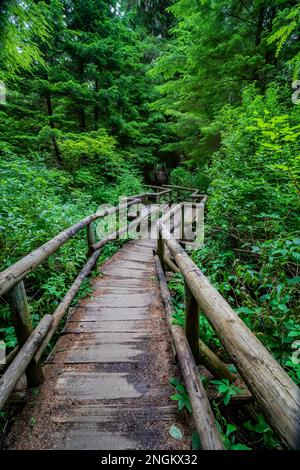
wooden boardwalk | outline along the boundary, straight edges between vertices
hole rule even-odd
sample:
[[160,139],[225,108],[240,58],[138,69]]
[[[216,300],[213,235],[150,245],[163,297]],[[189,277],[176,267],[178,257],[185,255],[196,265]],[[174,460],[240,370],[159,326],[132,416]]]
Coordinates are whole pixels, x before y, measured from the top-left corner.
[[[138,449],[190,449],[190,433],[170,396],[174,391],[169,384],[170,377],[178,375],[178,369],[174,363],[159,285],[157,281],[153,256],[154,240],[137,240],[127,244],[101,268],[99,275],[93,282],[93,293],[70,310],[64,333],[58,341],[44,368],[46,380],[22,411],[8,436],[5,447],[9,449],[93,449],[97,450]],[[184,434],[184,439],[176,441],[169,434],[170,426],[176,424]]]

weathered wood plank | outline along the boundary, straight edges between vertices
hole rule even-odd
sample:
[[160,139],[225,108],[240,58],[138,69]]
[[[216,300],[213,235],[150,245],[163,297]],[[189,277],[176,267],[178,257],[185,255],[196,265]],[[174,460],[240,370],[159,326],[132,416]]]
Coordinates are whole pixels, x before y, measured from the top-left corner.
[[115,321],[106,321],[84,322],[68,322],[65,328],[66,333],[104,332],[112,333],[119,332],[142,332],[145,330],[146,326],[145,322],[141,321],[124,320],[120,321],[119,320]]

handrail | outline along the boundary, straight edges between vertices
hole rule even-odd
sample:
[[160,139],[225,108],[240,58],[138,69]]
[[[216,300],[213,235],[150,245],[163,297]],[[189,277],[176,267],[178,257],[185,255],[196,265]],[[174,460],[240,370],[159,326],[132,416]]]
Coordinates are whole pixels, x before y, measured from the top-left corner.
[[[40,362],[42,354],[56,330],[60,322],[66,313],[84,281],[95,265],[100,255],[102,247],[122,233],[131,230],[153,215],[166,209],[168,205],[151,210],[97,243],[95,241],[92,225],[94,221],[115,213],[136,204],[141,204],[141,198],[130,198],[127,202],[118,206],[89,216],[64,231],[4,271],[0,275],[0,295],[6,294],[10,308],[13,322],[18,342],[19,350],[0,380],[0,409],[5,403],[23,373],[26,372],[27,384],[34,387],[40,385],[44,378]],[[65,296],[53,314],[44,316],[37,327],[33,329],[23,280],[27,274],[35,269],[84,227],[88,229],[89,259]]]
[[192,190],[191,198],[194,202],[198,200],[199,199],[201,199],[201,202],[206,203],[207,199],[207,195],[201,194],[199,189],[191,187],[182,186],[178,185],[168,185],[164,184],[162,187],[171,189],[171,191],[177,191],[177,196],[179,196],[179,193],[182,192],[191,192]]
[[184,191],[198,191],[198,189],[193,187],[188,187],[184,186],[176,185],[163,184],[162,187],[168,188],[177,189]]
[[164,267],[164,248],[166,244],[174,259],[177,267],[184,277],[187,300],[186,331],[190,346],[196,360],[198,359],[199,307],[205,315],[224,347],[231,357],[246,384],[263,409],[271,424],[290,448],[297,448],[300,429],[300,390],[284,370],[277,362],[258,339],[238,316],[216,289],[212,285],[165,226],[164,221],[168,218],[168,213],[156,223],[159,231],[158,252],[161,264]]
[[130,200],[138,198],[142,200],[142,202],[148,202],[148,200],[152,198],[156,200],[157,201],[159,201],[161,197],[167,194],[170,194],[172,191],[173,190],[164,188],[166,189],[160,188],[164,190],[161,191],[156,193],[148,192],[147,192],[140,194],[131,196],[128,198],[126,199]]
[[197,431],[201,442],[202,450],[224,450],[224,445],[221,435],[218,430],[212,409],[208,398],[201,380],[199,380],[199,374],[194,356],[191,351],[186,335],[182,328],[174,324],[173,320],[174,310],[171,297],[160,261],[156,254],[155,259],[156,269],[161,288],[161,294],[166,313],[167,322],[172,335],[173,342],[182,371],[189,396]]
[[24,279],[29,272],[31,272],[44,262],[48,257],[54,253],[70,239],[76,235],[79,231],[88,226],[93,222],[99,219],[115,213],[118,211],[129,207],[140,202],[138,199],[133,199],[118,207],[114,207],[110,209],[88,216],[62,232],[55,237],[8,268],[0,273],[0,296],[4,295],[7,292],[23,279]]

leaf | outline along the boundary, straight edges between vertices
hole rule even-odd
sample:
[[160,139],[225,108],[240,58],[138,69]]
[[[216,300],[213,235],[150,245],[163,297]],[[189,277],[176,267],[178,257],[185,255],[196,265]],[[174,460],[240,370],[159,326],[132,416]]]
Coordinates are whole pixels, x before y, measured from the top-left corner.
[[224,394],[223,403],[227,406],[229,403],[231,398],[231,394],[229,389],[225,395]]
[[226,393],[228,390],[228,386],[226,384],[222,384],[218,386],[218,389],[219,393]]
[[237,427],[236,426],[231,424],[227,424],[226,431],[226,436],[228,436],[237,430]]
[[237,444],[233,444],[235,445],[231,446],[231,450],[241,451],[245,450],[244,451],[252,450],[253,449],[243,444],[239,444],[241,443]]
[[253,310],[250,309],[246,307],[242,307],[238,309],[237,310],[238,313],[253,314]]
[[295,277],[293,278],[288,280],[288,284],[290,285],[294,285],[300,283],[300,277]]
[[192,450],[202,450],[201,443],[199,436],[197,432],[193,432],[192,437]]
[[182,401],[182,395],[178,394],[175,394],[171,396],[170,399],[174,401]]
[[176,440],[181,440],[183,438],[183,434],[179,428],[177,426],[173,425],[172,425],[169,430],[169,434]]

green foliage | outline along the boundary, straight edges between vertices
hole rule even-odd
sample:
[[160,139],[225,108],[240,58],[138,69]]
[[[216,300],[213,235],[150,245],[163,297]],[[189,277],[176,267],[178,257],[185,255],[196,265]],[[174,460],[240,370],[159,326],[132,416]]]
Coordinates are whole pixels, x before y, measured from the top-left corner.
[[299,152],[299,108],[295,107],[288,115],[284,111],[285,105],[276,85],[271,85],[263,97],[252,86],[244,91],[244,101],[240,107],[225,107],[222,112],[223,132],[221,151],[216,153],[210,171],[211,183],[208,209],[206,246],[199,252],[193,254],[194,259],[202,268],[219,290],[237,310],[240,316],[272,352],[278,361],[285,366],[293,378],[297,378],[296,365],[291,365],[292,345],[299,335],[297,328],[290,337],[287,325],[296,325],[298,313],[298,300],[297,300],[300,246],[298,233],[300,206],[298,187],[299,183],[298,161],[297,156]]
[[[1,196],[0,225],[1,269],[5,269],[23,256],[39,246],[92,211],[91,197],[87,194],[79,193],[72,190],[71,177],[65,172],[47,168],[42,161],[34,163],[28,160],[12,157],[1,160],[0,172]],[[51,313],[62,298],[73,281],[86,258],[86,247],[85,234],[81,233],[60,249],[58,253],[52,256],[39,268],[27,277],[27,287],[32,315],[33,323],[37,324],[40,317],[46,313]],[[14,332],[9,322],[9,315],[7,306],[2,304],[0,310],[0,320],[1,332],[8,347],[14,347],[16,343]]]
[[14,51],[20,39],[25,48],[21,56],[24,62],[22,80],[17,73],[19,69],[18,60],[12,68],[8,52],[3,55],[3,67],[14,70],[15,78],[7,92],[7,105],[0,108],[0,145],[5,145],[18,154],[21,146],[25,151],[43,153],[51,163],[73,172],[93,163],[88,179],[93,184],[93,174],[97,166],[96,177],[102,174],[108,179],[117,173],[116,167],[128,162],[127,168],[135,167],[147,175],[154,166],[162,143],[168,139],[164,116],[159,112],[150,110],[148,104],[156,98],[153,79],[145,75],[152,61],[158,54],[158,40],[146,35],[142,27],[131,28],[132,12],[126,12],[125,6],[121,6],[122,14],[116,12],[116,2],[103,0],[74,1],[52,0],[47,5],[40,1],[36,6],[33,2],[10,2],[11,8],[17,9],[13,16],[8,7],[3,10],[4,23],[14,30],[11,36],[5,27],[2,36]]
[[200,2],[183,0],[176,0],[168,10],[174,15],[176,21],[172,30],[173,36],[166,49],[156,62],[151,74],[160,78],[162,82],[158,88],[162,96],[153,104],[154,108],[164,112],[169,119],[171,129],[177,136],[175,143],[168,144],[168,148],[178,153],[182,157],[202,165],[214,151],[218,149],[220,143],[222,123],[216,116],[226,103],[238,104],[245,84],[257,81],[258,85],[263,87],[276,75],[275,60],[272,48],[267,43],[266,38],[270,32],[274,16],[279,8],[283,9],[290,2],[280,1],[272,2],[272,8],[269,2],[263,2],[259,0],[242,2],[221,0]]
[[231,398],[238,395],[242,390],[234,385],[230,383],[228,379],[223,379],[221,380],[214,380],[210,381],[211,383],[216,385],[217,386],[218,392],[222,397],[224,405],[228,405],[230,402]]
[[255,439],[259,438],[261,443],[263,447],[272,448],[278,448],[278,441],[274,433],[269,425],[266,421],[263,415],[259,414],[257,417],[257,421],[253,423],[253,420],[249,420],[243,423],[243,427],[249,431],[251,436],[252,435],[251,439]]
[[29,70],[36,62],[45,65],[43,57],[39,48],[37,42],[47,43],[50,33],[46,18],[47,6],[45,2],[35,2],[23,0],[22,2],[15,0],[1,1],[0,10],[0,79],[8,82],[16,80],[18,72],[22,70]]
[[185,387],[177,378],[171,378],[170,380],[170,384],[174,387],[175,387],[177,393],[172,395],[170,399],[178,402],[178,410],[181,411],[185,409],[190,413],[192,413],[192,411],[189,397]]
[[[108,136],[107,132],[103,128],[97,131],[81,134],[68,134],[67,137],[59,140],[59,145],[62,155],[64,167],[70,171],[82,168],[80,170],[86,172],[86,169],[82,169],[84,163],[96,163],[97,165],[101,165],[101,170],[105,175],[106,179],[113,175],[110,175],[113,167],[116,173],[120,160],[116,151],[116,140],[112,137]],[[96,182],[87,177],[87,184],[91,183],[94,184]],[[77,178],[80,182],[80,174],[77,173]],[[84,175],[84,179],[86,182],[86,173]],[[83,179],[81,175],[81,180]]]
[[290,49],[285,52],[292,55],[290,62],[294,68],[294,79],[296,80],[299,74],[300,64],[300,52],[295,50],[295,43],[297,40],[297,35],[299,34],[300,18],[300,5],[289,5],[287,8],[279,10],[275,19],[272,33],[268,39],[268,44],[276,44],[276,56],[279,57],[283,51],[284,47]]
[[235,432],[237,431],[237,427],[235,425],[231,424],[227,424],[225,433],[223,433],[223,436],[226,447],[229,450],[243,451],[252,450],[252,449],[244,444],[238,443],[236,443],[236,439]]
[[197,432],[193,432],[192,437],[192,450],[200,450],[202,449],[201,442],[199,436]]

